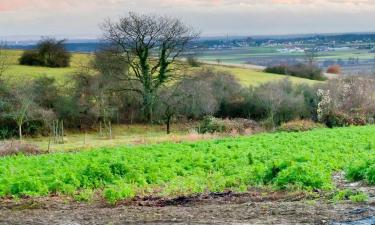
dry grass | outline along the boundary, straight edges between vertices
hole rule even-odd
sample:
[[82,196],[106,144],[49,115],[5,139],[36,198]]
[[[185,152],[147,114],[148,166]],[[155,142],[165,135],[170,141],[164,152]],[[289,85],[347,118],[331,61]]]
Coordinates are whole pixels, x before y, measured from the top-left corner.
[[25,143],[18,141],[9,141],[0,144],[0,157],[15,155],[21,154],[28,155],[32,155],[41,154],[42,152],[38,146],[29,143]]

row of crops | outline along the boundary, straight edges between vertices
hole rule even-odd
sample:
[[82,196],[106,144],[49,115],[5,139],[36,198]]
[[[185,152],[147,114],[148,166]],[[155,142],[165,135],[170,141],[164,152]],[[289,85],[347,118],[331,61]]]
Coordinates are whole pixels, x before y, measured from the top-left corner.
[[265,186],[278,189],[328,190],[334,188],[332,180],[332,173],[336,171],[345,170],[347,178],[351,180],[363,180],[371,184],[375,184],[375,126],[333,129],[322,129],[301,133],[285,133],[263,134],[250,137],[245,137],[177,144],[169,143],[155,145],[114,148],[103,148],[91,151],[72,153],[59,153],[35,156],[26,156],[22,155],[0,158],[0,197],[14,197],[60,195],[72,196],[79,200],[87,200],[93,194],[99,195],[113,203],[119,200],[131,198],[135,196],[177,196],[208,192],[221,192],[226,190],[245,191],[251,186]]

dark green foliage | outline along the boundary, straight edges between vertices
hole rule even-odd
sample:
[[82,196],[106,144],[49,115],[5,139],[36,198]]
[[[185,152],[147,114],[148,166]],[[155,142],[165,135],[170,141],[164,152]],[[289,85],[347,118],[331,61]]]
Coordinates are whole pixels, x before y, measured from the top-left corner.
[[29,51],[24,51],[20,59],[19,58],[19,62],[21,65],[38,66],[42,66],[43,64],[41,57],[37,51],[35,50],[27,50]]
[[265,72],[278,74],[287,75],[315,80],[324,80],[328,79],[323,76],[322,71],[319,67],[312,65],[308,65],[300,63],[301,64],[296,64],[291,66],[289,65],[282,65],[270,67],[265,68]]
[[19,60],[21,65],[37,66],[54,67],[54,68],[61,67],[68,67],[70,62],[71,55],[65,48],[64,44],[65,40],[58,41],[54,39],[45,39],[40,41],[37,45],[36,49],[32,50],[25,51]]

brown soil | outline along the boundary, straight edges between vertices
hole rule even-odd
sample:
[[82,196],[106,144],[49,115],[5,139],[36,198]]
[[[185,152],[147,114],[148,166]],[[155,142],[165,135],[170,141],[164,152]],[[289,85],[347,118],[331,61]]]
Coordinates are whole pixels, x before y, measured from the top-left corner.
[[280,192],[271,192],[265,193],[257,189],[244,194],[226,193],[218,194],[200,195],[189,197],[181,197],[174,199],[148,198],[134,200],[120,203],[116,206],[111,206],[99,201],[91,203],[78,203],[58,198],[29,199],[16,202],[12,200],[3,200],[0,206],[0,224],[46,224],[69,225],[88,225],[143,224],[328,224],[339,221],[351,221],[375,215],[375,207],[374,203],[362,204],[356,204],[346,203],[334,204],[324,200],[309,201],[309,197],[302,193],[291,194]]

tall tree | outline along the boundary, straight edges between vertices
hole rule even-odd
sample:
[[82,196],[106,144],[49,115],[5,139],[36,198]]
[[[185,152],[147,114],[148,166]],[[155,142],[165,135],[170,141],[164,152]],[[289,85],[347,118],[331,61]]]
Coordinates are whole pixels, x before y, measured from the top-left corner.
[[116,48],[130,68],[130,72],[124,74],[123,79],[127,81],[127,85],[120,89],[124,91],[131,91],[140,94],[143,100],[143,110],[145,119],[149,122],[152,122],[153,108],[156,101],[158,89],[165,84],[178,76],[171,70],[178,69],[177,65],[172,65],[187,49],[190,42],[199,36],[193,29],[186,25],[178,19],[149,15],[141,15],[130,12],[128,16],[120,18],[119,22],[106,21],[103,26],[104,38],[111,44],[111,48]]

